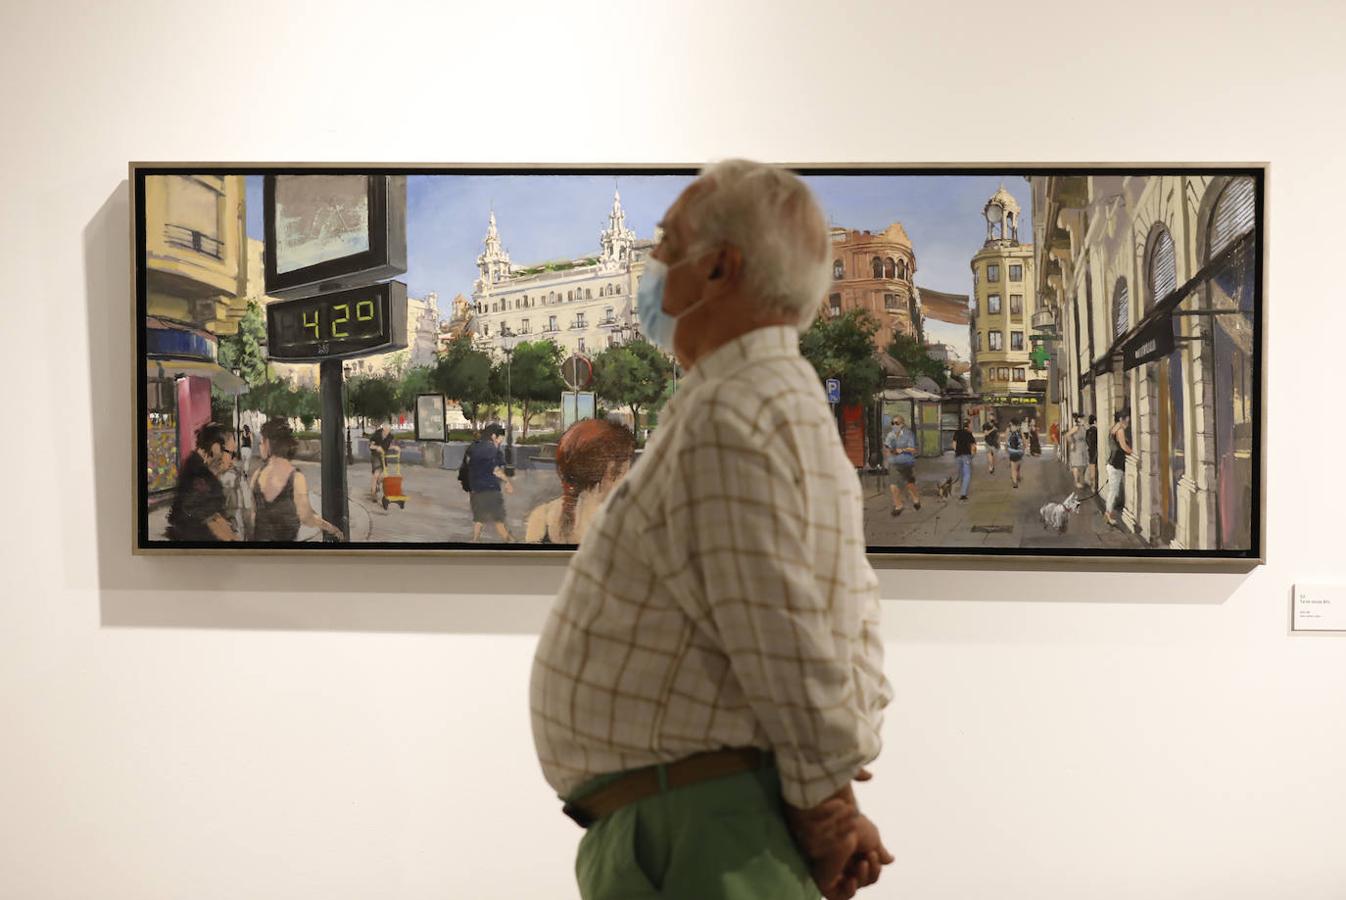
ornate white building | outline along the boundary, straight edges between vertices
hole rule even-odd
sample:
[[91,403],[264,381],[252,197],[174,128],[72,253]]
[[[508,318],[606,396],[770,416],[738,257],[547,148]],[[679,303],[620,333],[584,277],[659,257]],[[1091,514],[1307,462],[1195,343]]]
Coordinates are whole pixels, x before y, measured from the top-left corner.
[[600,233],[598,255],[515,267],[501,241],[493,211],[490,215],[482,252],[477,259],[479,275],[473,286],[471,331],[482,350],[498,350],[501,333],[507,331],[522,340],[552,339],[567,353],[593,354],[630,338],[636,326],[635,291],[647,254],[654,246],[655,240],[640,240],[627,224],[619,192],[615,192],[607,228]]
[[350,360],[345,364],[347,372],[366,375],[396,373],[411,367],[434,365],[438,351],[441,320],[437,292],[429,292],[423,298],[407,297],[407,347],[402,350]]

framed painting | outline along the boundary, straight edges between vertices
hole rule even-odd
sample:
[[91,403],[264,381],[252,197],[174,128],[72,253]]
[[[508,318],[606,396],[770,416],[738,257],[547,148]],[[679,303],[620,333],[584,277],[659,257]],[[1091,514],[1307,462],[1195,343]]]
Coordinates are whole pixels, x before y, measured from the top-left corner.
[[[563,484],[597,511],[614,479],[585,480],[575,462],[590,453],[636,466],[684,372],[640,334],[636,294],[665,210],[697,176],[696,166],[380,166],[144,163],[132,165],[136,552],[568,553],[583,540],[584,516],[555,531]],[[866,542],[872,557],[1257,562],[1264,556],[1265,165],[812,165],[793,166],[817,196],[830,224],[832,282],[800,344],[835,412],[838,440],[863,486]]]

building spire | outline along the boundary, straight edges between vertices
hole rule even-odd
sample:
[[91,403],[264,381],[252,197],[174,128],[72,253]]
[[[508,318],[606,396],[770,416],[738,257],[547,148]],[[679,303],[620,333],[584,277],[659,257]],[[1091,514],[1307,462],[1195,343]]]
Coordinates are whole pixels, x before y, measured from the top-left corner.
[[504,249],[500,239],[492,202],[488,217],[488,225],[483,244],[483,251],[476,260],[480,275],[477,281],[479,286],[488,289],[490,285],[505,280],[512,272],[512,267],[508,252]]
[[626,225],[626,215],[621,203],[619,188],[614,178],[614,195],[607,228],[600,234],[600,243],[602,247],[601,263],[610,268],[624,263],[629,263],[636,238],[635,232]]

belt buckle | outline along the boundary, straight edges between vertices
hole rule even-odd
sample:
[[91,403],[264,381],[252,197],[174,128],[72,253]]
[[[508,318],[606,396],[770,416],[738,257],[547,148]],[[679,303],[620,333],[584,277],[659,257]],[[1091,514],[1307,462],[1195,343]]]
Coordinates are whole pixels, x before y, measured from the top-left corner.
[[572,803],[568,802],[563,805],[562,812],[582,828],[586,830],[592,826],[597,819],[582,808]]

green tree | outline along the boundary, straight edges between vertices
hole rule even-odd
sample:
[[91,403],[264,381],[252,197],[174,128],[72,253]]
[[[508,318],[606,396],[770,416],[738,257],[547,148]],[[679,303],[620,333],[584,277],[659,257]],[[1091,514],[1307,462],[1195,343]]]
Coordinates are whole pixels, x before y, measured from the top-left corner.
[[476,426],[491,404],[499,401],[492,380],[492,361],[488,355],[474,348],[471,335],[465,333],[451,342],[447,350],[439,358],[431,373],[431,384],[448,398],[459,401],[464,413]]
[[853,310],[836,317],[821,317],[800,337],[800,351],[812,365],[821,379],[836,378],[841,382],[841,403],[847,405],[869,403],[883,385],[883,371],[875,353],[874,338],[879,326],[865,310]]
[[351,393],[350,399],[351,409],[354,414],[366,420],[381,421],[391,420],[401,407],[398,394],[398,382],[388,375],[377,375],[362,379]]
[[268,363],[263,348],[266,337],[265,317],[261,306],[255,301],[250,301],[236,334],[220,336],[217,346],[217,361],[223,368],[231,370],[238,368],[248,385],[255,386],[267,381],[269,377]]
[[418,395],[434,392],[432,367],[426,366],[414,366],[406,369],[402,375],[398,384],[398,400],[401,409],[410,413],[414,413]]
[[629,409],[633,418],[634,431],[640,433],[640,411],[659,403],[669,383],[672,370],[672,363],[663,353],[644,339],[636,339],[621,345],[605,349],[594,358],[594,390],[599,397]]
[[403,350],[395,351],[388,360],[385,369],[394,379],[399,379],[403,377],[409,367],[410,359],[410,355],[409,350]]
[[268,418],[278,417],[288,418],[296,414],[297,406],[297,396],[288,383],[281,380],[268,380],[253,386],[242,399],[242,406],[247,409],[259,412]]
[[[266,334],[265,320],[261,305],[251,300],[235,334],[220,336],[217,343],[217,361],[221,367],[231,371],[238,369],[249,388],[265,383],[270,375],[263,347]],[[211,386],[212,420],[231,425],[234,421],[235,397]],[[240,408],[253,408],[243,398],[239,403]]]
[[563,354],[562,348],[550,339],[517,344],[509,361],[502,361],[496,365],[493,374],[495,390],[498,397],[506,397],[519,405],[523,423],[522,439],[527,439],[531,417],[559,404],[562,392],[566,389],[560,370]]
[[299,418],[305,430],[311,431],[321,416],[321,403],[320,392],[312,387],[299,387],[294,392],[293,415]]
[[926,349],[917,339],[897,332],[887,348],[888,355],[898,362],[914,377],[924,376],[932,379],[943,389],[949,379],[949,370],[944,363],[931,357]]

